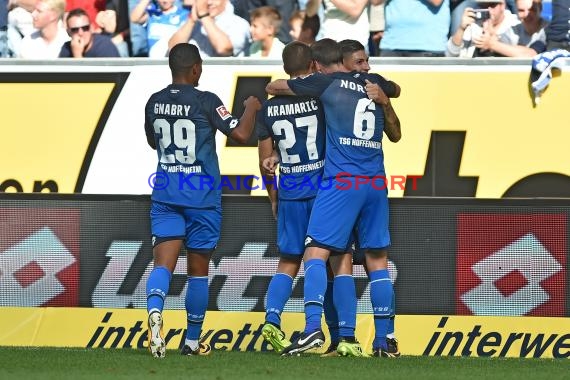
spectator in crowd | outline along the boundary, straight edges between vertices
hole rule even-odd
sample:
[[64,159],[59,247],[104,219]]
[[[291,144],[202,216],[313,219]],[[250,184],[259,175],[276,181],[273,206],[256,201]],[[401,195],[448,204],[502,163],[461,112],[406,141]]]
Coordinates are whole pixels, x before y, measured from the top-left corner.
[[181,27],[188,18],[189,14],[188,10],[175,4],[175,0],[140,0],[138,4],[131,14],[131,21],[145,26],[147,35],[147,44],[149,51],[149,57],[166,57],[168,50],[168,41],[173,34]]
[[266,57],[278,59],[280,58],[285,45],[275,36],[282,22],[281,17],[275,8],[267,6],[263,6],[252,11],[250,22],[251,26],[250,29],[253,42],[250,47],[249,54],[250,57]]
[[549,25],[546,30],[547,42],[547,50],[564,49],[570,51],[570,0],[552,0],[552,18]]
[[35,8],[36,0],[10,0],[8,6],[7,23],[7,45],[8,51],[5,52],[6,56],[17,56],[19,51],[22,39],[32,33],[36,30],[33,25],[33,21],[32,12]]
[[368,49],[370,53],[370,56],[380,56],[380,50],[379,48],[381,39],[384,33],[385,27],[385,15],[384,17],[385,3],[380,4],[376,5],[371,4],[369,10],[370,34],[368,45]]
[[70,39],[63,25],[62,19],[65,7],[65,0],[38,0],[32,13],[33,21],[33,25],[37,30],[23,39],[21,45],[18,57],[28,59],[53,59],[58,58],[62,45]]
[[7,34],[8,24],[8,4],[7,0],[0,0],[0,58],[10,57],[8,46],[8,38]]
[[169,49],[179,43],[190,43],[195,45],[199,48],[202,57],[244,56],[249,50],[249,43],[250,35],[248,22],[242,18],[234,14],[234,9],[232,4],[227,0],[196,0],[191,12],[191,16],[187,20],[180,28],[170,39],[168,43]]
[[293,40],[302,42],[310,46],[315,42],[320,29],[320,19],[318,15],[310,16],[312,17],[307,16],[304,11],[296,11],[289,20],[290,30],[290,35]]
[[[466,8],[471,8],[476,9],[481,7],[477,5],[477,0],[456,0],[458,1],[451,0],[451,22],[450,35],[453,35],[457,30],[461,24],[463,14]],[[506,8],[514,14],[517,12],[515,1],[517,0],[505,0]]]
[[450,24],[450,15],[449,0],[429,0],[423,1],[391,0],[385,4],[385,30],[380,45],[380,56],[385,57],[444,57]]
[[98,33],[94,33],[92,24],[86,11],[80,8],[69,11],[66,20],[66,28],[71,39],[63,44],[59,57],[62,58],[91,58],[114,57],[119,57],[119,52],[109,36]]
[[128,4],[128,11],[130,24],[129,25],[129,34],[131,46],[131,55],[135,57],[144,57],[148,56],[147,36],[147,32],[145,27],[137,22],[131,22],[130,15],[139,3],[139,0],[127,0]]
[[491,35],[487,45],[482,47],[503,56],[510,57],[532,57],[546,50],[546,36],[545,29],[548,23],[541,17],[542,5],[541,0],[517,0],[516,3],[518,11],[518,16],[521,22],[511,28],[514,34],[513,38],[514,44],[505,43],[501,41],[496,34]]
[[[324,4],[324,18],[322,24],[322,28],[323,38],[330,38],[336,41],[340,41],[349,36],[363,44],[364,46],[368,46],[370,27],[368,15],[368,6],[369,0],[308,0],[305,11],[308,17],[317,16],[320,5]],[[374,0],[373,3],[377,3],[381,0]]]
[[[90,20],[95,21],[97,16],[98,12],[105,10],[107,0],[66,0],[65,13],[67,13],[75,9],[83,9],[87,14]],[[95,22],[91,22],[93,33],[99,33],[102,31],[100,26]],[[67,20],[66,15],[63,20]]]
[[[292,15],[298,10],[298,2],[294,0],[233,0],[232,3],[235,8],[234,13],[244,19],[249,21],[251,12],[260,7],[265,6],[270,6],[276,9],[281,16],[282,20],[289,20]],[[290,26],[286,23],[282,23],[278,31],[277,36],[282,43],[286,44],[292,40],[290,33]]]
[[501,56],[501,54],[490,50],[490,44],[492,39],[496,39],[504,44],[513,45],[517,44],[518,38],[514,32],[513,27],[520,23],[517,17],[506,9],[504,0],[478,0],[478,8],[488,10],[489,18],[481,22],[476,22],[476,19],[482,20],[486,17],[479,17],[485,13],[480,11],[475,11],[471,8],[466,8],[464,12],[461,25],[452,37],[448,39],[446,54],[448,56],[465,58],[483,56]]
[[113,42],[116,46],[121,57],[127,57],[131,56],[130,28],[130,20],[127,0],[107,0],[106,10],[99,12],[96,17],[96,22],[101,28],[103,33],[111,36]]

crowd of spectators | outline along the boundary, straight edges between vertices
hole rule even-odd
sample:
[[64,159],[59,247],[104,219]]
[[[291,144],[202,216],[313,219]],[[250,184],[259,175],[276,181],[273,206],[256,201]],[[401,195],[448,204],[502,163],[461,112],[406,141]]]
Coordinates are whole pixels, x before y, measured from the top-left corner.
[[357,40],[367,47],[370,56],[395,57],[477,57],[482,56],[531,57],[552,49],[570,49],[570,0],[452,0],[0,0],[0,56],[33,59],[52,59],[60,57],[166,57],[170,48],[181,41],[195,44],[203,57],[229,57],[280,58],[283,47],[293,39],[310,44],[322,38],[342,40],[348,37]]

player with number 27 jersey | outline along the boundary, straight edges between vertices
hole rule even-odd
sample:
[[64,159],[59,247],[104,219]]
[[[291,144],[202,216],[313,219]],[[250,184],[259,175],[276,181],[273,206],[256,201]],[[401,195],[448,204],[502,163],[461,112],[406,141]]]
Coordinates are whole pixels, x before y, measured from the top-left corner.
[[280,162],[280,183],[278,196],[280,200],[295,200],[312,198],[316,196],[323,170],[325,149],[325,120],[321,103],[316,98],[308,97],[277,96],[268,100],[263,104],[262,113],[258,127],[258,137],[260,141],[271,136],[276,143]]
[[145,128],[147,139],[150,145],[157,150],[158,158],[156,181],[153,187],[152,200],[173,205],[197,208],[210,208],[221,204],[221,180],[216,147],[215,136],[217,129],[228,136],[241,121],[231,115],[217,95],[206,91],[201,91],[192,86],[171,84],[164,89],[152,95],[147,102],[145,110]]

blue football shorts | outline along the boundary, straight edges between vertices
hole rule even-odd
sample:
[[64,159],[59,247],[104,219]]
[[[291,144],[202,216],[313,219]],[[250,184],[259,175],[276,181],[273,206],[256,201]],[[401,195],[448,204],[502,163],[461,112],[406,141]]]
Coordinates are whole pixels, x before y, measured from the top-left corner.
[[[308,242],[313,245],[338,251],[342,251],[353,242],[352,231],[356,228],[357,239],[361,249],[376,249],[387,248],[390,244],[388,198],[386,189],[378,190],[371,186],[361,186],[357,189],[355,185],[355,178],[346,177],[341,184],[335,179],[331,179],[332,187],[320,190],[315,200],[307,232]],[[347,186],[345,181],[352,181],[352,186]]]
[[303,257],[305,247],[304,243],[308,225],[315,198],[311,198],[300,200],[280,200],[278,204],[277,231],[277,243],[281,257],[299,260]]
[[205,209],[191,208],[166,204],[158,202],[152,202],[150,214],[151,224],[151,231],[153,239],[153,247],[162,242],[170,240],[176,240],[180,239],[185,240],[185,246],[189,251],[209,253],[215,249],[220,237],[221,225],[222,217],[221,206]]

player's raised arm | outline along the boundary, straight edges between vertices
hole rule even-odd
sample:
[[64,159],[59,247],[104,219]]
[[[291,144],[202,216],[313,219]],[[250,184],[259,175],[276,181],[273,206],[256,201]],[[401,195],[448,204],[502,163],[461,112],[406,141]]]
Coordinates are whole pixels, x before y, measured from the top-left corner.
[[253,96],[249,96],[244,102],[245,109],[240,119],[240,122],[238,126],[232,130],[231,135],[230,133],[231,138],[240,143],[246,143],[250,137],[254,128],[255,122],[256,114],[261,108],[261,104],[258,98]]

